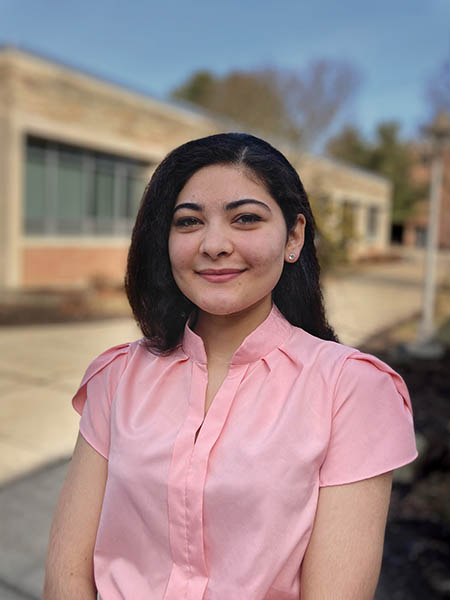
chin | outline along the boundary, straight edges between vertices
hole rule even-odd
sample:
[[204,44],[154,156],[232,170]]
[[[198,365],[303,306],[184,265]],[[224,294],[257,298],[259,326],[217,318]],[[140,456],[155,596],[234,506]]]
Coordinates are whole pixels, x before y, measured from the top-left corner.
[[217,316],[225,316],[240,313],[249,309],[255,308],[261,304],[261,302],[265,300],[265,297],[261,298],[248,300],[248,301],[224,303],[217,302],[213,303],[213,302],[198,303],[197,305],[200,310],[205,313]]
[[224,316],[234,314],[246,309],[246,307],[237,306],[227,307],[229,306],[224,307],[203,305],[203,306],[199,305],[198,307],[201,312],[208,314],[218,316]]

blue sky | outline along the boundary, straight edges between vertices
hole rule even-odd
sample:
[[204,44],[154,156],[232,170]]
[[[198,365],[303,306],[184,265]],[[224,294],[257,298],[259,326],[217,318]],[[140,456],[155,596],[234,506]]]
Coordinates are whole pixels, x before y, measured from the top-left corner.
[[402,122],[404,135],[413,135],[428,116],[424,90],[427,81],[450,54],[450,0],[342,0],[293,1],[289,0],[228,0],[220,2],[201,0],[181,1],[125,0],[0,0],[0,44],[10,43],[33,50],[78,68],[162,98],[196,69],[207,68],[220,75],[234,68],[249,68],[270,65],[302,69],[311,59],[324,58],[342,59],[351,63],[363,74],[360,90],[336,127],[345,121],[353,121],[369,136],[377,123],[388,118]]

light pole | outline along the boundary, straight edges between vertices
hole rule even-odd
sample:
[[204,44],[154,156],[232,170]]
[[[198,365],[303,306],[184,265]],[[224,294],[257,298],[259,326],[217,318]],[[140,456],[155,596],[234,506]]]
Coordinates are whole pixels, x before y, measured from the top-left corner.
[[440,356],[443,352],[441,345],[433,339],[435,331],[434,320],[436,293],[436,282],[438,241],[440,208],[443,174],[443,151],[445,146],[450,139],[450,117],[444,112],[440,112],[429,127],[424,130],[431,140],[432,155],[429,213],[426,242],[424,284],[422,316],[418,329],[416,341],[408,348],[413,354],[431,358]]

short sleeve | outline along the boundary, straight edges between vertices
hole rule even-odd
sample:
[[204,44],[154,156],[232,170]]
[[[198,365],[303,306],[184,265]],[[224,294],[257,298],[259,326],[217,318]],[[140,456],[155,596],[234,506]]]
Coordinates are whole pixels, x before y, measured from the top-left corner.
[[411,403],[406,384],[399,374],[375,356],[356,351],[346,358],[336,383],[330,439],[326,456],[320,471],[320,486],[338,485],[366,479],[392,470],[413,461],[417,456]]
[[79,387],[72,399],[72,404],[75,410],[81,415],[80,426],[80,433],[92,447],[104,457],[108,459],[110,440],[110,419],[111,403],[121,375],[126,365],[128,351],[130,344],[122,344],[111,348],[102,353],[90,363],[83,377]]

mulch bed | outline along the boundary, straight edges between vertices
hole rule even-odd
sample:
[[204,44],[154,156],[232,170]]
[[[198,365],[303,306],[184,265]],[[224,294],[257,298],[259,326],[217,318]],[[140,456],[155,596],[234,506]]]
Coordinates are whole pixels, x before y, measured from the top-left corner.
[[54,323],[85,322],[96,320],[130,317],[131,311],[122,287],[104,287],[102,288],[87,288],[69,290],[65,289],[59,290],[35,290],[28,292],[23,292],[4,298],[0,298],[0,326],[4,327],[20,325],[28,325]]

